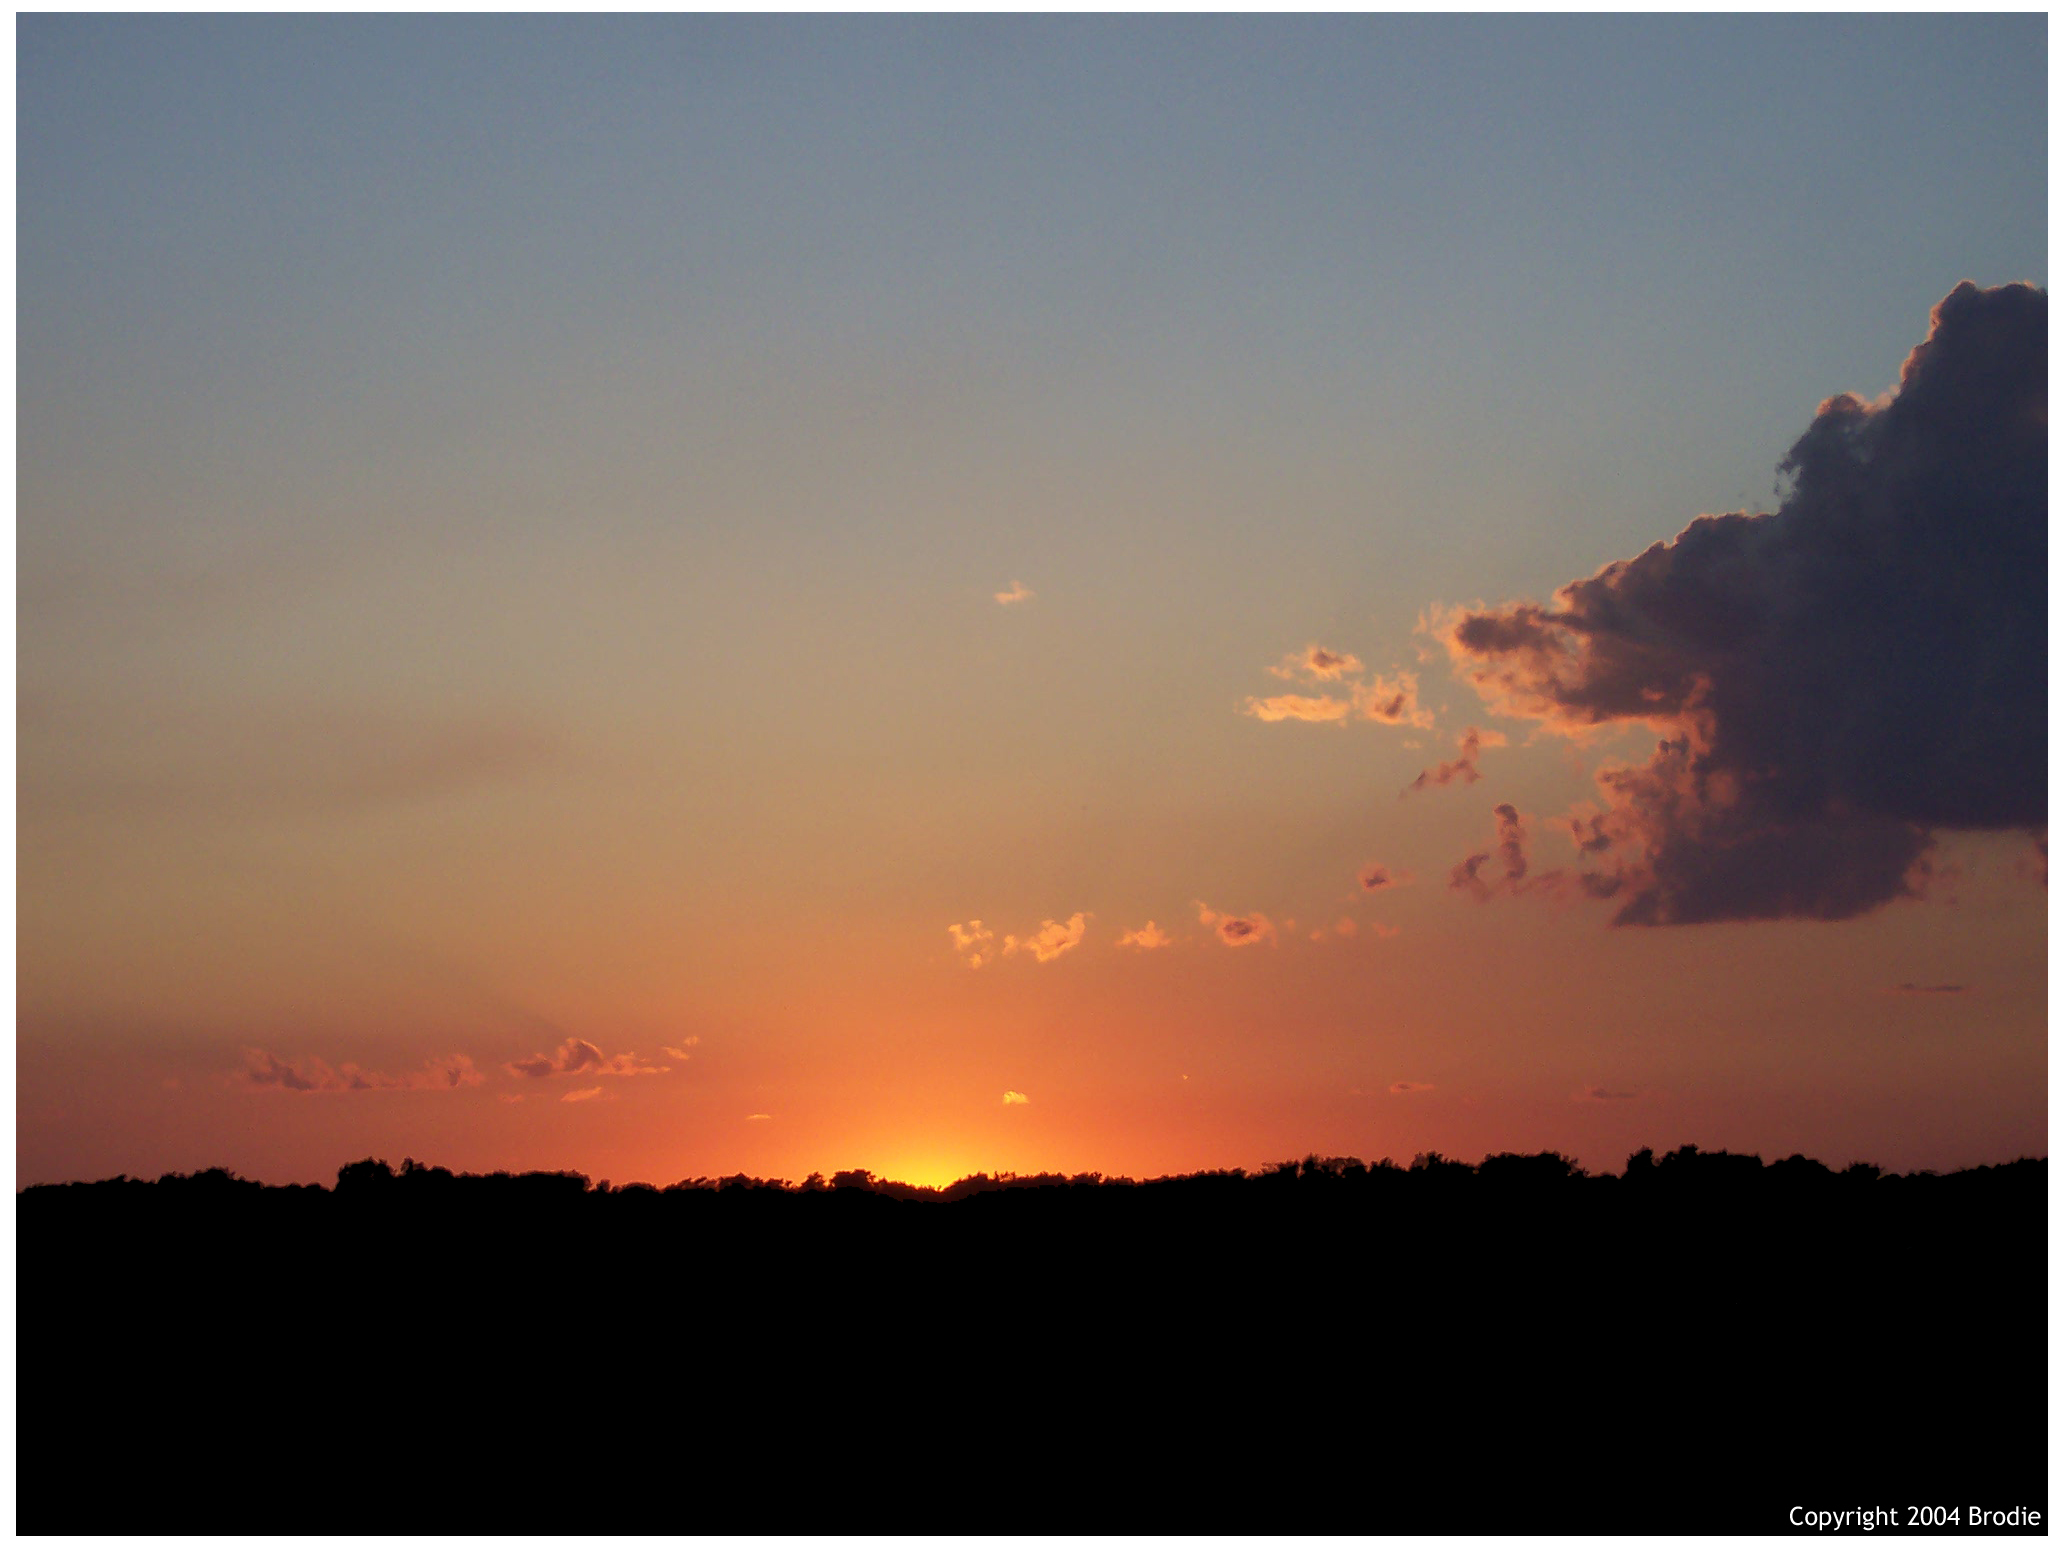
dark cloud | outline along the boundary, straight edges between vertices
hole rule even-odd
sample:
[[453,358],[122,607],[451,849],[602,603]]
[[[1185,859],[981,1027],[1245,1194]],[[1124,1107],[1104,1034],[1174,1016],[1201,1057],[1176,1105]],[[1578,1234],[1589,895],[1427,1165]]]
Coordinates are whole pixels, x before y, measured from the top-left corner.
[[1408,1095],[1417,1094],[1434,1090],[1434,1086],[1428,1083],[1405,1081],[1399,1081],[1392,1084],[1388,1089],[1390,1094],[1401,1095]]
[[1551,606],[1528,602],[1450,614],[1439,629],[1460,671],[1494,708],[1575,735],[1614,723],[1645,722],[1663,735],[1647,764],[1600,772],[1606,810],[1572,822],[1579,849],[1604,865],[1585,890],[1619,897],[1618,925],[1859,915],[1926,886],[1932,830],[2038,828],[2046,822],[2046,294],[2023,284],[1985,291],[1965,282],[1935,307],[1930,335],[1907,358],[1896,390],[1873,404],[1847,394],[1827,400],[1780,467],[1793,483],[1776,513],[1702,516],[1676,538],[1562,588]]
[[1392,873],[1384,864],[1373,862],[1363,867],[1358,874],[1358,881],[1363,890],[1373,892],[1405,884],[1410,878],[1405,875]]
[[1515,887],[1524,880],[1528,869],[1525,847],[1527,834],[1517,810],[1508,803],[1494,807],[1496,823],[1496,849],[1508,884]]
[[1613,836],[1606,830],[1604,816],[1595,812],[1586,812],[1573,815],[1566,819],[1573,843],[1581,855],[1599,853],[1611,848]]
[[1466,729],[1458,742],[1458,755],[1456,759],[1422,771],[1400,796],[1431,787],[1445,786],[1458,780],[1464,783],[1474,783],[1482,777],[1477,762],[1483,746],[1504,745],[1504,736],[1494,731],[1484,732],[1473,726]]
[[[1528,890],[1527,834],[1523,819],[1511,804],[1501,804],[1494,808],[1495,830],[1492,848],[1467,857],[1450,872],[1450,888],[1468,892],[1480,902],[1488,899],[1495,890],[1516,893]],[[1564,873],[1556,872],[1537,879],[1536,885],[1544,883],[1553,886],[1561,882]],[[1497,875],[1489,880],[1482,874],[1495,858]]]
[[1960,983],[1923,984],[1910,982],[1903,982],[1892,987],[1891,993],[1904,996],[1958,995],[1967,992],[1967,986]]
[[1601,1086],[1594,1085],[1585,1088],[1575,1095],[1575,1100],[1597,1102],[1631,1100],[1637,1099],[1639,1093],[1631,1091],[1614,1091]]
[[1451,889],[1468,891],[1480,901],[1488,899],[1491,889],[1479,876],[1480,868],[1490,860],[1490,853],[1486,851],[1470,855],[1456,865],[1450,875],[1449,885]]

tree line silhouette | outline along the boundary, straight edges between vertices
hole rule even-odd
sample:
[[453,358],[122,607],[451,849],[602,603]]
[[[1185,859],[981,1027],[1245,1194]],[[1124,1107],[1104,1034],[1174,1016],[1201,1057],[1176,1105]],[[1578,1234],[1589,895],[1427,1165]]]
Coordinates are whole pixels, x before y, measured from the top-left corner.
[[1766,1165],[1759,1155],[1683,1146],[1659,1156],[1649,1147],[1630,1154],[1623,1174],[1593,1173],[1559,1152],[1489,1154],[1474,1164],[1428,1150],[1404,1166],[1387,1157],[1369,1164],[1356,1157],[1307,1156],[1268,1164],[1259,1170],[1216,1169],[1137,1180],[1095,1172],[972,1173],[943,1188],[910,1184],[860,1169],[811,1174],[800,1182],[744,1174],[686,1179],[664,1186],[643,1182],[614,1185],[571,1170],[463,1173],[406,1158],[399,1168],[371,1156],[340,1167],[334,1188],[303,1184],[265,1185],[222,1168],[164,1174],[154,1181],[123,1175],[101,1181],[34,1185],[22,1191],[21,1202],[39,1207],[95,1195],[139,1198],[150,1189],[191,1202],[222,1202],[257,1191],[293,1199],[327,1194],[359,1200],[527,1201],[746,1193],[757,1195],[860,1194],[908,1202],[953,1203],[983,1194],[1013,1191],[1149,1190],[1161,1199],[1257,1189],[1278,1200],[1291,1185],[1308,1197],[1315,1188],[1402,1196],[1399,1189],[1467,1189],[1482,1198],[1584,1186],[1751,1196],[1766,1203],[1879,1183],[1917,1189],[2041,1186],[2046,1162],[2031,1159],[1961,1170],[1944,1177],[1929,1169],[1902,1176],[1859,1160],[1838,1171],[1798,1153]]
[[[850,1170],[796,1182],[740,1176],[615,1185],[568,1171],[476,1174],[369,1158],[342,1167],[333,1186],[265,1186],[222,1170],[27,1188],[17,1197],[20,1531],[1780,1531],[1792,1504],[2046,1505],[2046,1162],[2030,1159],[1936,1176],[1681,1147],[1594,1176],[1556,1152],[1389,1162],[1327,1156],[1139,1181],[1096,1174],[976,1175],[933,1190]],[[86,1493],[56,1487],[85,1455],[125,1483]]]

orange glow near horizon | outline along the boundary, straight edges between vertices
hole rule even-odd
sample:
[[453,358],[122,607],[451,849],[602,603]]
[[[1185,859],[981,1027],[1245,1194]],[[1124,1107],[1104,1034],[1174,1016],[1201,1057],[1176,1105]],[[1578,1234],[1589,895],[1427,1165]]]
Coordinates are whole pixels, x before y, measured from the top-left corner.
[[[212,1040],[169,1042],[152,1060],[85,1021],[65,1040],[24,1042],[19,1120],[23,1182],[225,1165],[268,1181],[329,1181],[343,1163],[370,1154],[474,1170],[574,1169],[622,1183],[745,1174],[793,1180],[855,1168],[925,1187],[981,1172],[1152,1175],[1264,1164],[1314,1153],[1406,1162],[1425,1149],[1473,1160],[1497,1149],[1562,1150],[1594,1170],[1617,1170],[1632,1149],[1690,1144],[1944,1169],[2044,1149],[2040,1043],[2025,1076],[2005,1088],[1963,1081],[1959,1063],[2019,1018],[2043,1013],[2042,960],[2017,988],[2001,913],[1913,906],[1843,927],[1844,966],[1829,963],[1823,933],[1745,928],[1604,932],[1583,909],[1481,904],[1421,882],[1368,894],[1346,864],[1335,889],[1281,911],[1325,921],[1338,909],[1401,933],[1280,930],[1269,943],[1231,948],[1191,910],[1130,898],[1096,912],[1079,946],[1043,962],[1023,951],[969,973],[942,927],[912,926],[901,954],[867,939],[837,943],[753,1013],[684,984],[587,1016],[572,984],[541,981],[525,1021],[449,998],[421,1035],[357,1041],[313,1023],[292,1041],[261,1021]],[[1830,1105],[1830,1091],[1855,1088],[1862,1051],[1891,1046],[1935,1093],[1932,1122],[1908,1102],[1904,1142]],[[2001,965],[1969,993],[1896,994],[1944,950]],[[1994,840],[1963,845],[1964,891],[2014,897],[2018,855]],[[1146,953],[1118,944],[1119,919],[1175,920],[1169,946]],[[116,1141],[82,1148],[70,1114],[90,1102],[111,1114]],[[1427,874],[1426,858],[1397,843],[1385,855],[1394,871]],[[441,1084],[423,1072],[458,1068],[478,1084]],[[1021,910],[1028,932],[1057,911]]]

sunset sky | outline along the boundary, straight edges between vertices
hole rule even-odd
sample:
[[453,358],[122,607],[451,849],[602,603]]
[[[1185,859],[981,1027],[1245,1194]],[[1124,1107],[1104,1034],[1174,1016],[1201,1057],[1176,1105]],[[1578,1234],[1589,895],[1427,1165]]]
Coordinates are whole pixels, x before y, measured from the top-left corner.
[[1798,18],[20,18],[17,23],[17,1165],[20,1184],[221,1165],[267,1181],[325,1181],[358,1156],[647,1180],[864,1168],[924,1184],[996,1169],[1153,1174],[1302,1157],[1556,1149],[1612,1171],[1639,1145],[1718,1147],[1942,1169],[2046,1153],[2046,318],[2046,277],[2046,18],[2042,16]]

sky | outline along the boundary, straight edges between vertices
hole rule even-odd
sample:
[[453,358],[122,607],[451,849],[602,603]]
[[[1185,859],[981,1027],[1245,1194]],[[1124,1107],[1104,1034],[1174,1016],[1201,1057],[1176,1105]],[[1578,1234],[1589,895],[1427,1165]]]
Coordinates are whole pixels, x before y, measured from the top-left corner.
[[359,1156],[645,1180],[867,1170],[933,1185],[982,1169],[1152,1175],[1305,1156],[1560,1150],[1598,1171],[1677,1144],[1941,1170],[2046,1153],[2046,17],[22,17],[17,20],[17,1181],[228,1167],[269,1182],[324,1181]]

